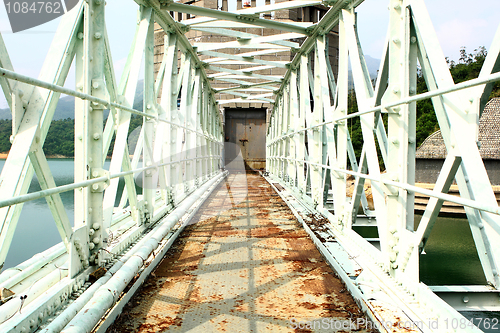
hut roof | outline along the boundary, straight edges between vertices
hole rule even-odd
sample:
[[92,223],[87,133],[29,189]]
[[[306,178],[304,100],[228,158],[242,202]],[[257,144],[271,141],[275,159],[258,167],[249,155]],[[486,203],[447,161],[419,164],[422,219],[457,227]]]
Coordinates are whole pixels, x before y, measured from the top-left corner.
[[[480,154],[483,159],[500,159],[500,98],[492,98],[486,105],[482,115],[479,121],[479,130],[478,139],[480,143]],[[443,159],[446,157],[447,153],[440,129],[426,138],[421,146],[416,150],[416,158],[429,159]]]

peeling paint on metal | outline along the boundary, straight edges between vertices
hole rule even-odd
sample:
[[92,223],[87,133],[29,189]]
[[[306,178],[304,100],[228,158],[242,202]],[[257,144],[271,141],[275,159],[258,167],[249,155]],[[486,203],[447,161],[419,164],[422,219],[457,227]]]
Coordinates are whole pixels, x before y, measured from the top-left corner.
[[[365,317],[341,281],[323,259],[306,233],[299,224],[287,206],[260,175],[248,173],[245,177],[233,174],[214,192],[197,214],[194,224],[188,226],[159,266],[125,308],[108,332],[212,331],[229,332],[255,332],[259,331],[288,332],[295,331],[292,320],[305,322],[318,321],[327,318],[336,321],[347,321]],[[371,330],[360,327],[359,332],[371,332]],[[311,331],[305,328],[302,332]]]

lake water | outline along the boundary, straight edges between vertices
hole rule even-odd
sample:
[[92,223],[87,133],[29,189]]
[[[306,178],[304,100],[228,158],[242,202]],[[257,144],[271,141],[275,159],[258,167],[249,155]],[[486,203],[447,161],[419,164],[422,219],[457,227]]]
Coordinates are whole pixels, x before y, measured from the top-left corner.
[[[54,222],[49,208],[44,197],[33,201],[26,202],[24,205],[4,267],[7,268],[12,267],[30,258],[35,254],[45,250],[61,241],[61,239]],[[49,159],[48,162],[55,181],[58,186],[66,184],[73,183],[74,165],[74,159]],[[73,191],[69,191],[60,194],[72,226],[74,221],[74,198]],[[29,188],[29,192],[39,191],[40,187],[37,179],[34,177]],[[4,168],[5,160],[0,160],[0,168]]]
[[[439,217],[431,234],[425,250],[426,254],[420,256],[420,280],[428,285],[482,285],[486,283],[468,224],[465,218],[453,218]],[[45,199],[43,198],[25,203],[4,268],[12,267],[30,258],[35,254],[45,250],[61,241],[60,237]],[[49,159],[48,163],[57,185],[73,183],[73,173],[74,159]],[[74,218],[73,212],[74,208],[74,201],[73,190],[60,194],[72,226]],[[41,190],[35,176],[28,191],[30,192]],[[499,318],[499,314],[491,313],[486,315]],[[0,160],[0,171],[3,167],[5,160]],[[109,169],[109,161],[106,161],[105,168]],[[416,215],[417,224],[421,216]],[[477,317],[478,312],[470,314]]]

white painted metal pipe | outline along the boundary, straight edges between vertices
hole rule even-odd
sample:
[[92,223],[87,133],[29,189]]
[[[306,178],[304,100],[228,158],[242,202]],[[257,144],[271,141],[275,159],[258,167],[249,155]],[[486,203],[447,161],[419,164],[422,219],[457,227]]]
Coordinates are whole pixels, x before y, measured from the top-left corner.
[[19,265],[13,268],[4,271],[0,277],[0,288],[6,288],[10,289],[14,285],[20,281],[26,278],[48,263],[52,261],[66,252],[66,249],[62,243],[60,243],[43,252],[35,255],[31,258]]
[[198,157],[173,161],[151,166],[140,168],[133,170],[120,172],[112,175],[89,179],[81,182],[63,185],[22,195],[7,199],[0,200],[0,208],[26,202],[56,194],[73,190],[78,188],[87,187],[100,182],[105,182],[111,179],[117,178],[144,171],[161,167],[171,164],[179,163],[185,161],[202,159],[209,156]]
[[[58,282],[68,274],[67,270],[54,269],[51,273],[27,286],[27,289],[23,290],[22,294],[27,296],[25,300],[21,300],[21,297],[16,297],[4,304],[0,308],[0,323],[3,323],[10,319],[21,309],[21,305],[25,306],[35,300],[36,298]],[[29,284],[29,280],[27,283]]]
[[69,323],[62,332],[72,333],[81,332],[90,332],[112,306],[118,299],[121,293],[143,266],[144,262],[158,246],[162,239],[169,233],[171,229],[201,196],[223,176],[222,172],[194,192],[187,198],[171,213],[170,213],[150,237],[147,237],[145,242],[104,285],[99,287],[91,299]]

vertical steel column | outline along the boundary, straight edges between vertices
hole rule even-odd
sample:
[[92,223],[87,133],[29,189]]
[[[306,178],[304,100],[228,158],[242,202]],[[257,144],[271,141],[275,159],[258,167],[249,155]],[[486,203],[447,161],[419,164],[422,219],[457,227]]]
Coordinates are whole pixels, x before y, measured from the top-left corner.
[[[75,133],[74,156],[75,161],[86,161],[87,151],[87,147],[85,133],[87,133],[87,116],[90,105],[90,101],[75,98]],[[75,82],[76,90],[89,94],[88,75],[86,69],[88,66],[88,57],[84,52],[84,28],[83,23],[78,30],[78,38],[75,45]],[[74,225],[75,229],[84,225],[87,220],[88,212],[87,197],[88,199],[88,187],[74,190]],[[80,182],[87,179],[87,163],[74,163],[74,182]]]
[[[291,72],[289,85],[290,93],[290,102],[289,106],[290,110],[290,131],[296,132],[299,127],[298,116],[298,102],[297,79],[297,72],[295,68]],[[296,188],[297,174],[297,169],[298,165],[296,161],[297,155],[296,151],[302,147],[296,147],[300,145],[297,134],[295,134],[288,137],[289,145],[289,158],[291,159],[288,164],[288,169],[289,183],[292,188]]]
[[[407,173],[406,180],[408,184],[415,185],[416,159],[416,129],[417,107],[416,102],[413,102],[408,105],[407,130],[407,138],[408,143],[407,150]],[[418,50],[416,34],[414,27],[411,23],[411,13],[407,8],[406,13],[409,28],[405,41],[408,54],[408,96],[414,96],[417,92],[417,68]],[[408,260],[406,266],[398,267],[408,273],[407,276],[415,282],[419,282],[419,252],[408,249],[407,252],[400,251],[399,257],[403,257]],[[408,244],[413,240],[412,233],[414,230],[414,216],[415,192],[407,192],[406,209],[406,227],[403,243]]]
[[[161,105],[165,112],[165,118],[173,123],[177,110],[177,92],[176,88],[177,84],[177,49],[176,44],[177,40],[176,35],[166,31],[164,44],[165,46],[164,54],[165,60],[164,77],[162,89]],[[174,137],[172,133],[173,129],[172,123],[165,126],[164,137],[164,143],[162,153],[162,162],[173,162],[173,151],[174,147],[173,143]],[[174,188],[173,184],[173,167],[171,163],[164,168],[164,176],[166,180],[165,184],[167,191],[167,201],[173,205]]]
[[[101,98],[107,98],[107,93],[104,78],[105,46],[104,42],[105,28],[105,2],[102,0],[91,0],[86,5],[84,25],[84,54],[88,56],[88,84],[90,84],[90,91],[92,95]],[[105,187],[105,183],[93,184],[87,194],[88,208],[88,218],[87,223],[89,235],[90,264],[99,265],[102,258],[100,251],[103,245],[103,240],[107,237],[106,232],[103,227],[103,192]],[[86,162],[90,171],[88,176],[90,179],[100,177],[105,174],[102,157],[103,143],[102,137],[103,133],[103,114],[104,106],[93,102],[88,110],[87,117],[87,130],[86,134],[87,154]]]
[[200,70],[193,67],[191,69],[192,74],[188,89],[190,90],[188,103],[189,105],[186,116],[186,125],[189,131],[186,131],[186,143],[185,147],[186,151],[186,179],[188,188],[188,192],[191,192],[197,184],[197,149],[197,133],[193,131],[198,129],[197,123],[200,98]]
[[[192,80],[192,74],[191,57],[188,53],[184,53],[181,57],[181,61],[183,68],[183,75],[179,79],[182,81],[181,92],[180,111],[179,111],[180,123],[184,126],[186,125],[190,110],[192,101],[191,102]],[[181,154],[179,157],[183,160],[180,164],[180,178],[182,181],[181,187],[183,188],[182,194],[185,195],[189,192],[189,184],[187,180],[190,175],[190,170],[188,170],[187,155],[188,144],[187,142],[189,133],[187,133],[186,129],[182,129],[180,137],[178,136],[177,140],[179,140],[177,145],[178,149]]]
[[280,137],[278,144],[278,171],[281,179],[285,180],[286,171],[286,167],[285,169],[286,162],[284,158],[285,154],[286,144],[286,138],[283,138],[285,132],[284,127],[285,129],[285,103],[286,87],[283,87],[282,93],[279,97],[277,118],[278,126],[278,131],[277,136]]
[[[322,99],[324,118],[325,121],[332,121],[334,108],[331,104],[330,89],[330,82],[328,78],[328,67],[327,63],[329,60],[326,53],[327,35],[322,35],[317,38],[317,64],[320,68],[320,82],[321,88],[320,94]],[[331,123],[323,127],[323,139],[322,164],[337,167],[337,152],[335,138],[335,124]],[[323,177],[322,189],[323,191],[323,198],[326,202],[328,195],[330,184],[334,193],[336,183],[336,179],[340,180],[345,179],[345,174],[341,174],[335,171],[325,169],[322,173]],[[342,212],[343,203],[345,200],[345,189],[343,189],[344,194],[333,198],[337,208],[335,216],[342,216]],[[345,156],[345,151],[341,153]],[[343,181],[341,184],[345,184]]]
[[210,158],[211,152],[209,146],[211,142],[208,131],[207,132],[208,124],[209,98],[209,91],[208,84],[205,80],[202,83],[202,105],[201,114],[199,122],[199,131],[205,135],[200,137],[200,141],[201,148],[200,155],[203,156],[201,163],[201,181],[204,182],[208,179]]
[[[309,161],[313,163],[310,167],[312,200],[316,206],[323,207],[323,183],[322,179],[323,175],[323,168],[317,164],[323,164],[323,126],[319,127],[314,127],[310,136],[308,132],[309,157]],[[316,40],[314,54],[314,80],[313,84],[314,90],[313,94],[314,108],[308,126],[314,126],[319,124],[324,121],[323,102],[321,80],[321,68],[319,58],[318,40]]]
[[[175,124],[181,124],[180,115],[178,108],[178,92],[177,87],[182,80],[182,67],[180,73],[174,76],[175,80],[172,87],[172,103],[170,111],[171,118],[171,122]],[[172,196],[175,204],[180,200],[178,199],[181,175],[179,162],[175,162],[170,165],[171,171],[170,179],[172,188]],[[179,135],[182,135],[182,131],[179,131],[178,127],[174,125],[171,125],[171,138],[170,157],[172,161],[178,161],[180,158],[180,151],[178,148]],[[176,47],[174,51],[175,72],[177,72],[177,57],[178,53]],[[184,67],[184,56],[182,53],[181,58],[181,63]]]
[[[308,56],[304,54],[300,54],[299,83],[299,90],[301,93],[299,96],[299,130],[305,129],[310,112],[310,98],[309,89],[308,66]],[[304,130],[299,133],[299,148],[297,153],[297,157],[299,161],[298,166],[298,182],[299,192],[306,196],[307,188],[306,169],[310,168],[305,163],[306,145],[305,141],[306,133]]]
[[[406,2],[402,0],[393,0],[390,4],[389,35],[389,59],[389,85],[386,93],[383,98],[383,103],[395,101],[409,96],[410,84],[409,44],[410,40],[409,33],[409,10],[406,6]],[[405,104],[389,110],[388,119],[388,150],[386,167],[388,176],[391,180],[407,183],[408,179],[408,152],[410,108]],[[391,263],[391,271],[393,275],[398,267],[396,260],[399,253],[399,242],[408,242],[411,236],[407,230],[407,219],[410,212],[412,216],[409,221],[413,232],[413,209],[407,212],[407,191],[402,189],[389,189],[387,199],[387,214],[386,243],[384,249],[389,256]],[[412,64],[416,70],[416,62]]]
[[[290,104],[290,96],[289,92],[290,84],[286,84],[283,90],[282,101],[282,129],[281,134],[282,136],[288,134],[289,130]],[[283,178],[286,184],[287,183],[290,175],[288,172],[288,167],[291,162],[287,159],[290,155],[290,142],[291,138],[288,136],[286,136],[285,140],[282,140],[283,145],[282,148],[282,163],[281,167],[283,171]]]
[[[143,109],[146,114],[153,116],[157,115],[155,108],[156,102],[154,87],[154,13],[151,13],[151,18],[149,22],[149,26],[147,31],[145,47],[145,61],[144,92]],[[154,170],[150,169],[143,172],[143,190],[145,223],[149,222],[154,215],[154,204],[157,185],[154,181]],[[155,132],[156,122],[154,118],[145,116],[143,121],[144,133],[143,160],[146,167],[152,166],[155,162],[153,158],[153,151],[155,136]],[[146,10],[146,7],[141,7],[141,10]]]
[[[346,38],[345,34],[339,34],[339,54],[338,69],[339,69],[336,88],[336,107],[332,114],[334,118],[347,115],[348,105],[348,48],[346,42]],[[348,142],[351,143],[347,125],[347,120],[340,120],[335,123],[337,130],[337,167],[343,169],[347,169],[347,156],[349,149]],[[335,214],[339,214],[347,208],[346,187],[346,177],[341,177],[332,179],[332,186],[334,190],[334,206]],[[358,207],[351,208],[352,215],[356,216]],[[352,218],[348,221],[343,221],[343,225],[351,225]],[[356,161],[355,156],[353,156],[353,160]],[[345,214],[350,214],[346,210]]]

